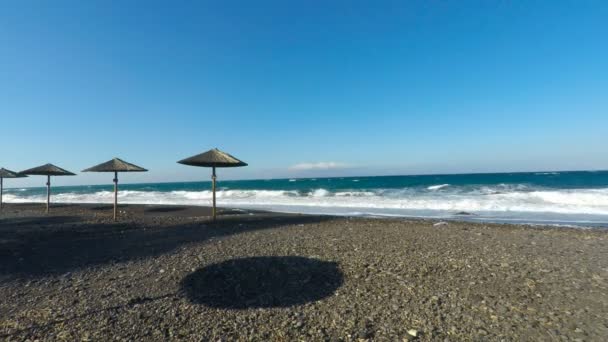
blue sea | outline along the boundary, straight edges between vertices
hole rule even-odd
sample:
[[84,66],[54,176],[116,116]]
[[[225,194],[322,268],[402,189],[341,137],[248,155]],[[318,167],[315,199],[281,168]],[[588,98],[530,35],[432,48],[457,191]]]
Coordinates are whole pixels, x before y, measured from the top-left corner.
[[[554,172],[397,176],[283,179],[224,181],[218,183],[218,206],[248,209],[262,209],[282,212],[360,216],[413,217],[519,223],[589,226],[608,226],[608,171]],[[119,203],[195,205],[211,205],[210,182],[177,182],[179,183],[120,184]],[[112,202],[112,184],[105,185],[53,187],[53,202],[86,203]],[[43,202],[45,198],[45,188],[6,189],[5,198],[6,202]]]

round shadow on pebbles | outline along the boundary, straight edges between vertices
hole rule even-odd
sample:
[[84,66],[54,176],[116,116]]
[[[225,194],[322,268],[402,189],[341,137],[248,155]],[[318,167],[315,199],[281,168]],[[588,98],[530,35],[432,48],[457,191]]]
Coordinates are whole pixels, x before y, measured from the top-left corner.
[[333,294],[343,284],[343,276],[337,263],[295,256],[286,256],[282,257],[254,257],[230,260],[202,268],[187,276],[182,282],[182,288],[186,295],[192,302],[206,305],[210,307],[238,309],[257,308],[286,307],[317,301]]

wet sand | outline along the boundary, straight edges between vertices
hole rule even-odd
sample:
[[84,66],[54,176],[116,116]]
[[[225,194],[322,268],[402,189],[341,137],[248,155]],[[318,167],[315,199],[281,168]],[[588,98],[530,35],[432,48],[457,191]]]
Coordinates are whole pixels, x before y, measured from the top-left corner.
[[468,340],[511,341],[554,340],[602,341],[608,339],[608,233],[601,229],[579,229],[456,222],[440,225],[431,220],[379,219],[297,215],[226,210],[216,224],[210,221],[208,207],[121,205],[121,222],[111,222],[111,205],[55,205],[50,215],[43,215],[43,204],[8,205],[0,216],[0,338],[6,340],[218,340],[325,340],[334,341]]

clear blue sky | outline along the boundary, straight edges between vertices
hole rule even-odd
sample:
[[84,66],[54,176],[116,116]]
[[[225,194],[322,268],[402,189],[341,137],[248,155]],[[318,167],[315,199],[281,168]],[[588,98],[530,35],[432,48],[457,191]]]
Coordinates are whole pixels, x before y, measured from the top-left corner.
[[[20,171],[49,161],[76,172],[116,156],[151,169],[151,173],[123,176],[124,182],[208,180],[208,170],[177,165],[175,161],[217,146],[250,163],[250,167],[221,171],[224,179],[340,175],[401,174],[566,169],[608,169],[608,1],[312,1],[4,1],[0,6],[0,166]],[[56,184],[110,183],[111,175],[83,174],[56,180]],[[40,176],[13,182],[16,186],[44,184]]]

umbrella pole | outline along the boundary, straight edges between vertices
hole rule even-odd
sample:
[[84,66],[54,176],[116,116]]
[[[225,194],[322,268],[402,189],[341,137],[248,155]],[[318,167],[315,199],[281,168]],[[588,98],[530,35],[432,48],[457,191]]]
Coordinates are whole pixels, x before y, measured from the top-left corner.
[[117,201],[118,183],[118,179],[117,172],[115,172],[114,183],[114,201],[113,216],[113,220],[116,221],[117,219]]
[[3,177],[0,177],[0,211],[2,210],[3,206],[2,195],[3,197]]
[[214,166],[212,169],[212,183],[213,201],[212,216],[214,222],[216,219],[216,169]]
[[47,215],[49,213],[50,205],[50,184],[51,186],[50,179],[50,175],[47,175],[47,184],[46,182],[47,188],[47,196],[46,211]]

